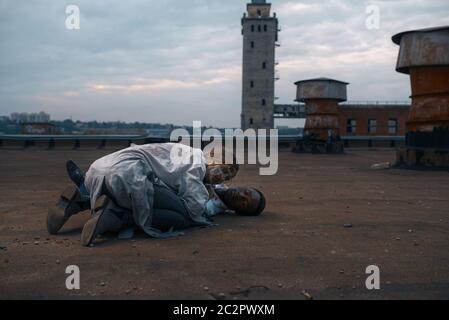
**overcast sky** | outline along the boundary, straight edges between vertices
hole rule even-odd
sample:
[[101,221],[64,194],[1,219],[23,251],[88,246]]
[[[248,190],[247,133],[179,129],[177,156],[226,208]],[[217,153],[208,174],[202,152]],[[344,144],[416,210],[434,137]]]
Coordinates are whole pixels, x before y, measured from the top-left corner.
[[[203,124],[224,127],[239,127],[241,104],[241,79],[242,41],[240,21],[247,1],[233,0],[70,0],[0,0],[0,113],[46,111],[55,119],[105,120],[136,121],[189,124],[194,120],[202,120]],[[295,93],[293,82],[306,78],[326,76],[349,82],[348,92],[350,100],[407,100],[410,93],[408,77],[394,72],[398,49],[391,41],[391,36],[398,32],[411,29],[445,25],[449,25],[449,0],[400,0],[368,1],[352,0],[302,1],[272,0],[273,11],[277,12],[282,30],[280,34],[281,47],[277,49],[278,73],[280,80],[276,85],[277,103],[292,103]],[[65,25],[66,16],[65,9],[68,4],[78,5],[81,13],[81,30],[68,30]],[[380,29],[370,30],[365,27],[366,7],[371,3],[380,8]]]

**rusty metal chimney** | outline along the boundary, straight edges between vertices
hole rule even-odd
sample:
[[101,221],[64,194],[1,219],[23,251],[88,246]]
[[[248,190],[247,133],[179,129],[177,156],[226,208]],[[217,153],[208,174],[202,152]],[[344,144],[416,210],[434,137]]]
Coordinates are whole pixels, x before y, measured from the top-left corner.
[[340,138],[339,122],[338,117],[338,103],[342,102],[347,100],[347,87],[348,83],[336,80],[325,78],[319,78],[315,79],[305,80],[296,82],[297,88],[297,97],[296,101],[306,103],[307,117],[305,126],[304,139],[298,142],[294,151],[299,152],[334,153],[342,153],[344,148]]
[[410,74],[412,97],[412,104],[407,125],[406,147],[398,151],[398,164],[411,167],[415,166],[438,167],[445,168],[449,167],[449,26],[443,27],[403,32],[392,37],[394,44],[400,45],[399,55],[396,70],[401,73]]

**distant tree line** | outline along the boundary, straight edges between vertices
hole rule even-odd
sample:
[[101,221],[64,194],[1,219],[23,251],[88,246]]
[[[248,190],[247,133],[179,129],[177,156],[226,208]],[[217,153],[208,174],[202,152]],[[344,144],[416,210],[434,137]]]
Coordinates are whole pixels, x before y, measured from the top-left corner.
[[[172,129],[173,125],[168,124],[133,122],[129,123],[117,121],[115,122],[106,122],[90,121],[86,122],[80,121],[75,121],[68,119],[61,121],[54,120],[49,122],[60,128],[61,132],[66,134],[79,133],[95,129],[100,130],[137,130],[160,129]],[[8,117],[0,117],[0,134],[18,134],[21,132],[21,128],[20,124],[12,120]]]
[[102,129],[123,130],[140,129],[144,130],[151,129],[166,129],[174,126],[167,124],[151,123],[133,122],[129,123],[117,121],[115,122],[108,122],[90,121],[86,122],[78,121],[73,121],[69,119],[62,121],[50,121],[54,124],[60,128],[66,133],[81,132],[92,129]]

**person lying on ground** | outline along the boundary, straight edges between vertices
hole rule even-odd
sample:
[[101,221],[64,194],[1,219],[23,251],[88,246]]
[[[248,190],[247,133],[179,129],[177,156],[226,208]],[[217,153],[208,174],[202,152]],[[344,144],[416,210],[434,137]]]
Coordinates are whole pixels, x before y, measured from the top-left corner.
[[[57,205],[49,210],[47,217],[47,229],[50,234],[57,234],[71,216],[86,210],[91,210],[91,217],[83,227],[81,241],[84,246],[90,246],[98,236],[106,232],[118,232],[121,239],[132,239],[135,229],[140,229],[152,238],[167,238],[182,234],[181,230],[193,227],[206,227],[212,225],[211,216],[230,210],[239,215],[259,216],[265,208],[265,198],[261,192],[253,188],[225,188],[222,183],[235,177],[238,171],[238,165],[207,165],[205,156],[201,150],[180,144],[165,143],[161,144],[135,145],[99,159],[93,163],[85,175],[73,161],[68,161],[66,165],[68,174],[75,186],[62,194]],[[173,159],[173,151],[190,155],[189,161],[178,162]],[[196,158],[199,162],[192,161]]]

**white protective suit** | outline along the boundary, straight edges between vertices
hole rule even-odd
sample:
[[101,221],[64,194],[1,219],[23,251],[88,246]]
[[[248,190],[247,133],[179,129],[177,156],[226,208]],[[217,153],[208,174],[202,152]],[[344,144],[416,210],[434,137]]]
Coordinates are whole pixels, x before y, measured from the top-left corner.
[[[181,144],[166,143],[162,144],[135,145],[111,154],[99,159],[93,163],[86,174],[85,184],[90,194],[92,208],[101,194],[104,181],[119,206],[132,211],[133,219],[136,225],[146,232],[149,236],[159,238],[173,235],[161,233],[159,230],[152,228],[153,199],[154,193],[153,184],[159,184],[170,188],[182,199],[193,221],[200,225],[210,225],[205,216],[206,205],[209,195],[203,182],[206,171],[206,161],[202,151]],[[176,161],[170,158],[173,148],[179,148],[183,152],[192,154],[189,163]],[[193,160],[194,157],[201,160],[195,164]]]

